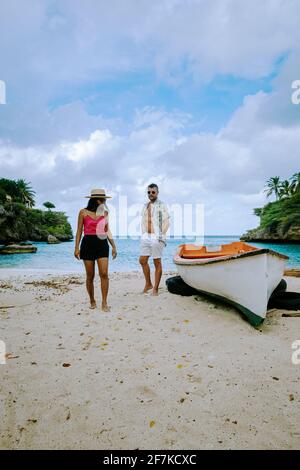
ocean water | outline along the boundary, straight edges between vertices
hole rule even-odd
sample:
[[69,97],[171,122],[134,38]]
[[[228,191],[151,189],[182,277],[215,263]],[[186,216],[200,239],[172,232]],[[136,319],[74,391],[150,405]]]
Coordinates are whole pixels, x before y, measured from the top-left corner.
[[[10,268],[26,270],[58,271],[69,272],[84,272],[84,267],[82,261],[76,260],[73,254],[74,250],[74,242],[66,242],[54,245],[49,244],[42,242],[33,242],[38,249],[36,253],[4,255],[0,256],[0,268]],[[138,262],[139,252],[139,240],[127,239],[116,239],[118,252],[118,256],[116,260],[110,260],[110,271],[131,271],[141,269]],[[300,267],[300,245],[284,244],[273,244],[251,243],[253,245],[260,247],[269,247],[290,257],[287,266],[292,267]],[[192,243],[196,241],[192,239],[169,239],[163,254],[163,264],[164,270],[176,270],[172,260],[178,246],[182,243]],[[228,243],[239,240],[239,236],[209,236],[205,237],[204,243],[209,244],[216,245]]]

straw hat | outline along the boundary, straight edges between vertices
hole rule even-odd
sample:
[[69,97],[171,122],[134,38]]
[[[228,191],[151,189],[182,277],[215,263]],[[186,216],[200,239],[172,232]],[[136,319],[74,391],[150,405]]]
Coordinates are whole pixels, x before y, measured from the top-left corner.
[[84,196],[87,198],[102,198],[107,199],[112,197],[105,194],[105,190],[101,188],[99,190],[99,188],[97,189],[93,189],[91,190],[91,194],[88,196]]

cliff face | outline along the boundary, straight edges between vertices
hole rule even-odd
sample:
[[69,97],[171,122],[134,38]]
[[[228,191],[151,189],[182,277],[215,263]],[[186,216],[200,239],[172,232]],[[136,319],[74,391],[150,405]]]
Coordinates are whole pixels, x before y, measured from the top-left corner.
[[257,241],[292,242],[300,242],[300,194],[298,193],[290,197],[275,202],[269,203],[260,210],[260,224],[257,228],[250,230],[243,235],[240,239],[247,241]]
[[285,230],[281,227],[279,227],[275,230],[266,229],[258,227],[258,228],[247,231],[243,236],[242,234],[241,240],[247,241],[251,241],[280,242],[300,242],[300,224],[298,225],[293,225],[287,230]]
[[72,230],[66,216],[63,212],[45,211],[37,209],[27,208],[21,203],[10,203],[0,204],[0,244],[5,244],[13,242],[18,242],[27,240],[36,241],[47,241],[49,234],[56,236],[59,240],[64,241],[71,240],[73,236]]

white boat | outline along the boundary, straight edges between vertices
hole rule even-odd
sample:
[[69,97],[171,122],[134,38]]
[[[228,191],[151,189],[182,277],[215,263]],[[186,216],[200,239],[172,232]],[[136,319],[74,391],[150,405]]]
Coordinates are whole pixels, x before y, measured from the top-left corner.
[[268,301],[272,293],[282,279],[286,261],[288,257],[271,249],[254,247],[243,242],[235,242],[228,244],[216,247],[189,245],[180,245],[178,253],[173,257],[179,274],[185,283],[203,293],[227,302],[234,306],[244,314],[252,325],[257,326],[265,320]]

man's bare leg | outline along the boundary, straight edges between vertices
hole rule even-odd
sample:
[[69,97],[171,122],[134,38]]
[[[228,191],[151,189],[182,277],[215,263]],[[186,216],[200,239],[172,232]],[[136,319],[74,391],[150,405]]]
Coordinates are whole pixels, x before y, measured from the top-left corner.
[[140,256],[139,261],[142,267],[144,276],[145,278],[145,286],[143,292],[144,293],[146,293],[153,288],[153,286],[151,280],[150,268],[148,263],[149,257],[150,256]]
[[153,260],[155,268],[155,281],[153,289],[152,294],[153,295],[157,296],[160,282],[162,274],[162,267],[161,258],[158,258]]

